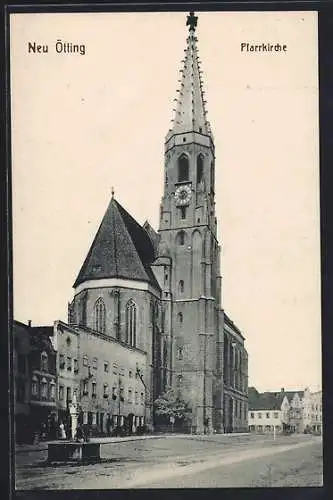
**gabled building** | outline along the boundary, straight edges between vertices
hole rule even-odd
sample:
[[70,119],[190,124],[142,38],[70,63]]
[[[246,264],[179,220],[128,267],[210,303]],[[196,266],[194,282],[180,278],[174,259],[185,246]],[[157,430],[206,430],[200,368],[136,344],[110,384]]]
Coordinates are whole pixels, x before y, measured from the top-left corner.
[[15,412],[16,430],[16,438],[17,442],[32,441],[34,433],[40,434],[44,431],[51,437],[56,437],[56,421],[57,417],[56,398],[56,352],[52,343],[53,327],[43,326],[38,327],[14,321],[13,328],[14,350],[13,348]]
[[311,419],[310,428],[312,433],[318,434],[322,434],[323,419],[322,410],[322,390],[315,392],[311,394]]
[[32,430],[30,430],[30,402],[31,392],[30,347],[30,335],[28,325],[14,320],[13,331],[13,377],[15,420],[15,435],[17,443],[23,443],[27,438],[31,433],[30,440],[32,439]]
[[307,387],[304,392],[303,403],[303,420],[305,431],[317,434],[322,434],[322,391],[320,390],[311,393]]
[[41,431],[48,432],[56,438],[56,423],[57,419],[56,396],[57,375],[56,368],[56,351],[51,339],[53,335],[53,327],[49,326],[29,326],[30,340],[30,354],[31,386],[30,413],[36,432]]
[[288,418],[284,412],[284,397],[280,393],[266,392],[260,394],[255,388],[250,387],[248,392],[249,398],[249,408],[248,423],[250,432],[264,433],[283,432],[285,419]]
[[253,387],[249,387],[249,430],[253,432],[268,432],[272,431],[274,426],[278,432],[287,430],[298,433],[305,430],[307,423],[307,413],[304,411],[307,392],[307,389],[299,391],[286,391],[282,388],[280,392],[268,392],[260,393]]

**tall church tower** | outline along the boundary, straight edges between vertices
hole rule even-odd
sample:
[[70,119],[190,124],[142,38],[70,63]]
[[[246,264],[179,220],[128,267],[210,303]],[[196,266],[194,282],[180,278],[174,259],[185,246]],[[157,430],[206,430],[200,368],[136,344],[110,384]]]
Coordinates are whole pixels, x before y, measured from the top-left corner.
[[162,305],[164,313],[164,334],[168,348],[167,384],[175,388],[191,402],[193,414],[192,423],[196,431],[201,432],[205,426],[219,428],[217,420],[222,419],[222,391],[217,387],[223,387],[222,370],[222,352],[219,348],[223,341],[223,323],[221,326],[221,282],[219,265],[220,259],[220,249],[217,239],[217,222],[215,214],[215,154],[214,141],[207,115],[203,87],[201,66],[198,55],[196,31],[197,19],[192,11],[186,20],[189,29],[182,69],[173,124],[165,139],[164,191],[161,203],[159,227],[160,240],[159,249],[159,266],[164,261],[164,287],[162,282]]

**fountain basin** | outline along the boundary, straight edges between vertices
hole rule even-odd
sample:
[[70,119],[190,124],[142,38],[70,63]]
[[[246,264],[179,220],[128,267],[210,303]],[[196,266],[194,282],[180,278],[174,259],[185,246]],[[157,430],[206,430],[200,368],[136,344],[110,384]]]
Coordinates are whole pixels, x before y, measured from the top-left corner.
[[96,462],[100,461],[100,443],[96,443],[86,442],[82,443],[78,442],[63,441],[61,442],[54,442],[48,444],[48,463],[79,463]]

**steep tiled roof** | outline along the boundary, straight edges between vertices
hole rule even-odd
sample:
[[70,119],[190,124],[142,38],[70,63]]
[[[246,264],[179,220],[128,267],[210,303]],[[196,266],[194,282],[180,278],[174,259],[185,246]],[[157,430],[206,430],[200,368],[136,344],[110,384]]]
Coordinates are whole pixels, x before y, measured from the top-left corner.
[[281,405],[285,395],[290,403],[297,392],[298,396],[303,399],[304,391],[292,391],[266,392],[260,393],[253,387],[249,387],[248,392],[249,410],[277,410],[281,408]]
[[150,238],[147,233],[121,205],[112,197],[96,235],[77,278],[74,284],[74,288],[86,280],[94,280],[106,278],[120,278],[147,282],[159,289],[158,284],[149,265],[154,261],[155,255],[153,245]]

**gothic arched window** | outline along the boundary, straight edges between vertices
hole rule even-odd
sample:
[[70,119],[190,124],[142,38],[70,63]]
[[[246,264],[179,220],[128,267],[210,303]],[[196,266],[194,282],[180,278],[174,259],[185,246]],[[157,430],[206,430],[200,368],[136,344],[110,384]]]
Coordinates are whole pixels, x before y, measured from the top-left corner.
[[101,333],[105,333],[105,322],[106,316],[105,305],[103,300],[101,297],[96,301],[95,306],[95,330]]
[[136,346],[136,306],[133,300],[131,299],[127,302],[126,309],[126,342],[130,345],[134,347]]
[[178,315],[178,321],[179,323],[183,323],[183,316],[182,312],[179,312]]
[[215,163],[211,162],[211,190],[214,194],[215,177],[215,173],[214,164]]
[[198,184],[202,181],[203,177],[204,165],[204,160],[202,155],[200,153],[197,158],[197,184]]
[[178,182],[187,181],[189,178],[189,161],[188,157],[184,154],[178,158]]
[[177,234],[176,239],[176,243],[181,246],[185,244],[185,231],[179,231]]
[[184,291],[184,282],[185,281],[181,280],[179,282],[178,290],[179,288],[179,293],[183,293]]

